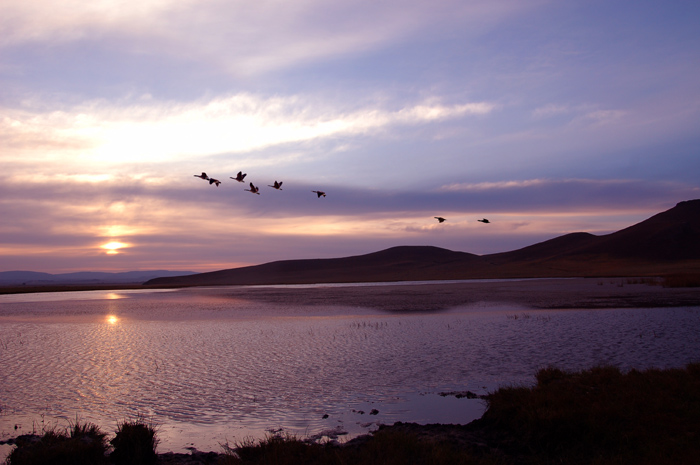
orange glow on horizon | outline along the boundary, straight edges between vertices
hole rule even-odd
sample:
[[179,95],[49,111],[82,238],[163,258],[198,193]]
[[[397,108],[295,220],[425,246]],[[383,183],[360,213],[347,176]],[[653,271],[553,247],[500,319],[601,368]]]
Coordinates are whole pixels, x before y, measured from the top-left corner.
[[106,253],[110,255],[118,254],[120,249],[130,246],[127,244],[115,241],[111,242],[107,243],[100,246],[100,248],[106,250]]

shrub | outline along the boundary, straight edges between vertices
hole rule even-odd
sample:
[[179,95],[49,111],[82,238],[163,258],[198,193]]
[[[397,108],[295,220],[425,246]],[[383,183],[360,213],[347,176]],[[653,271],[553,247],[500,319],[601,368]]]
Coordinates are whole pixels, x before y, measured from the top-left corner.
[[577,372],[566,372],[551,368],[537,372],[537,384],[531,388],[518,387],[502,388],[488,396],[489,407],[480,421],[484,425],[509,434],[517,451],[533,458],[533,463],[694,463],[689,458],[700,456],[700,364],[690,364],[684,369],[648,370],[631,370],[625,374],[615,367],[605,366]]
[[135,419],[137,420],[120,422],[115,437],[109,442],[114,449],[110,456],[113,461],[118,464],[139,465],[146,465],[155,463],[157,459],[156,449],[158,442],[156,435],[156,429],[152,424],[148,424],[141,418]]
[[45,431],[42,436],[30,435],[24,435],[17,438],[16,443],[17,447],[12,451],[6,461],[7,465],[41,465],[45,464],[60,465],[99,465],[108,463],[106,456],[107,446],[105,438],[106,434],[100,431],[99,427],[90,423],[81,423],[77,420],[66,429],[60,430],[55,428]]

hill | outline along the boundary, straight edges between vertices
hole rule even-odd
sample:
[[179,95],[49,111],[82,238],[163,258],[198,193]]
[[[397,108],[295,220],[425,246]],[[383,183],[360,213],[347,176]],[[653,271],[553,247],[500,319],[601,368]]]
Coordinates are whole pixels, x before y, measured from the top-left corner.
[[430,246],[400,246],[368,254],[343,258],[288,260],[194,275],[151,279],[146,285],[173,286],[283,284],[461,279],[490,278],[612,276],[653,276],[684,272],[700,272],[700,200],[689,200],[679,204],[642,222],[611,234],[599,236],[582,232],[569,234],[513,251],[482,256]]
[[364,255],[329,259],[311,259],[278,261],[259,265],[171,278],[160,278],[148,281],[147,285],[222,285],[233,284],[242,285],[265,284],[303,284],[323,282],[365,282],[420,280],[430,276],[434,279],[450,279],[453,274],[461,269],[477,266],[481,261],[480,256],[429,246],[400,246]]
[[185,275],[191,275],[194,273],[189,271],[150,270],[148,271],[135,271],[114,273],[104,272],[76,272],[72,273],[56,274],[28,271],[12,271],[0,272],[0,286],[14,286],[21,285],[32,286],[55,285],[89,285],[112,284],[139,284],[151,279],[162,277],[171,277]]

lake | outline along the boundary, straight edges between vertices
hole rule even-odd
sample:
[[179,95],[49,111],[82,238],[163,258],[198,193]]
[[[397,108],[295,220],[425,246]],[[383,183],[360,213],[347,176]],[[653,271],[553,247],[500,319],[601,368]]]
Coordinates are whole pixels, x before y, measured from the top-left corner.
[[425,423],[467,423],[481,416],[485,407],[483,400],[439,395],[446,392],[467,391],[483,394],[505,384],[533,384],[536,370],[550,365],[575,370],[608,363],[624,369],[680,367],[700,359],[700,307],[586,310],[531,310],[511,305],[477,304],[439,311],[403,313],[337,305],[285,305],[237,297],[234,287],[167,290],[94,291],[0,296],[0,440],[56,425],[63,427],[76,418],[98,424],[112,434],[118,422],[142,416],[159,425],[160,451],[186,452],[185,447],[221,451],[220,445],[280,432],[344,440],[397,421]]

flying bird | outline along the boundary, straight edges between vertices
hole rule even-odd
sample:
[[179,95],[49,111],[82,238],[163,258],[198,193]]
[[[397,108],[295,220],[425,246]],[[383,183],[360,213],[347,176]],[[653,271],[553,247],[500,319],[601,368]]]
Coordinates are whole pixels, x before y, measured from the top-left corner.
[[214,178],[209,178],[209,182],[211,186],[211,184],[216,184],[217,188],[220,184],[222,182]]
[[476,220],[483,223],[489,223],[491,222],[487,219],[486,218],[482,219]]
[[279,182],[275,180],[274,183],[274,185],[268,185],[269,187],[273,187],[273,188],[278,190],[282,190],[281,187],[283,183],[284,182]]
[[326,195],[326,193],[322,191],[311,191],[317,194],[317,198],[319,198],[323,196],[324,198]]
[[229,177],[239,182],[244,182],[244,179],[247,174],[248,173],[243,173],[240,171],[239,170],[236,177]]
[[447,220],[446,219],[442,217],[433,217],[438,220],[439,223],[442,223]]
[[209,180],[209,178],[205,172],[202,172],[201,175],[193,175],[196,177],[200,178],[204,180]]
[[250,182],[250,189],[244,189],[247,191],[251,192],[251,193],[260,195],[258,187],[254,186],[252,182]]

